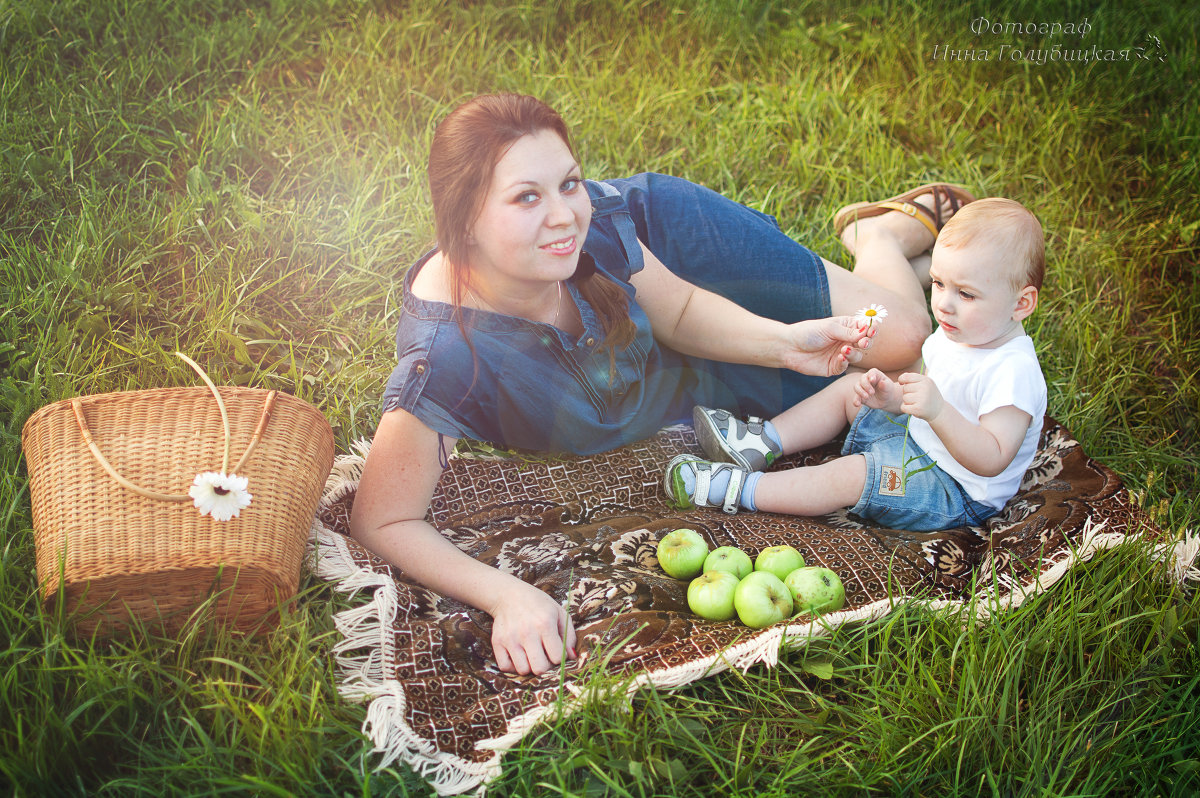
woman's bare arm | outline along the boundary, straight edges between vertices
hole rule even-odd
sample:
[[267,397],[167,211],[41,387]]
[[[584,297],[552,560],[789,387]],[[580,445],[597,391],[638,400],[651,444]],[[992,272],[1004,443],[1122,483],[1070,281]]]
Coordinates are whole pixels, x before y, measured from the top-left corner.
[[656,338],[676,351],[715,360],[790,369],[807,374],[830,376],[842,373],[848,365],[860,360],[874,332],[864,332],[848,317],[827,318],[786,324],[759,316],[721,296],[691,284],[671,272],[643,245],[644,268],[630,279],[637,292],[637,300],[649,318]]
[[439,444],[447,455],[456,440],[443,438],[405,410],[393,410],[382,415],[357,490],[351,520],[351,535],[371,551],[432,590],[488,612],[493,618],[492,643],[500,669],[521,674],[544,672],[562,661],[563,653],[574,657],[575,633],[566,611],[546,593],[531,585],[472,558],[449,541],[425,519],[441,470]]

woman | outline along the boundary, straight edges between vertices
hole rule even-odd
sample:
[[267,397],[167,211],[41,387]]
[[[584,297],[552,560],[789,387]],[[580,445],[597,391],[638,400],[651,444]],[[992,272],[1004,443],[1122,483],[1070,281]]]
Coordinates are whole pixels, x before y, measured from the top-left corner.
[[[654,174],[603,183],[584,182],[564,121],[552,109],[530,96],[481,96],[456,109],[437,127],[428,168],[439,246],[409,269],[397,342],[399,363],[385,390],[384,409],[358,488],[351,525],[356,540],[424,585],[489,613],[493,617],[492,645],[500,669],[523,674],[543,672],[575,654],[575,632],[564,608],[543,591],[471,558],[447,541],[425,518],[442,466],[458,438],[466,436],[518,448],[589,453],[614,448],[688,418],[694,403],[771,415],[812,392],[853,362],[888,370],[910,365],[929,330],[922,289],[907,260],[930,247],[933,235],[912,219],[873,206],[845,230],[846,244],[858,250],[855,275],[822,260],[781,233],[772,219],[685,181]],[[877,342],[847,316],[870,302],[888,307],[887,334]],[[684,279],[681,274],[743,300],[749,309]],[[936,196],[923,198],[940,218],[953,210]]]

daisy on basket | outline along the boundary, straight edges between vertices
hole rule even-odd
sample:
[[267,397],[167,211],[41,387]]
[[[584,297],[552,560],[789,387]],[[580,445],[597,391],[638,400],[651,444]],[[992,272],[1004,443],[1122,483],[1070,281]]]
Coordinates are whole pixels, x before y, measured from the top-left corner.
[[[890,528],[924,531],[982,524],[1014,496],[1037,448],[1048,396],[1033,343],[1021,323],[1035,310],[1044,272],[1044,237],[1038,220],[1018,202],[996,198],[976,201],[959,210],[940,232],[932,254],[930,306],[938,327],[922,347],[922,362],[894,378],[876,369],[848,374],[770,421],[751,417],[744,422],[725,410],[696,407],[692,414],[699,442],[709,461],[685,453],[668,462],[663,487],[672,502],[682,508],[719,507],[728,513],[759,510],[811,517],[843,508]],[[763,473],[778,457],[832,442],[850,424],[840,457],[815,466]],[[887,314],[882,306],[872,305],[860,311],[860,321],[877,325]]]

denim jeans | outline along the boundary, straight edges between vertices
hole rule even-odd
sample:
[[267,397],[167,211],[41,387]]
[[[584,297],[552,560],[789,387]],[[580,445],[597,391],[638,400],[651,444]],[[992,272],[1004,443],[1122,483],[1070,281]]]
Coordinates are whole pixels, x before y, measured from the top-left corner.
[[896,415],[864,406],[854,420],[842,449],[842,455],[862,454],[866,457],[867,475],[863,491],[857,503],[850,509],[855,514],[891,528],[915,531],[929,531],[979,525],[997,512],[991,506],[971,499],[954,479],[935,464],[906,434],[907,415]]

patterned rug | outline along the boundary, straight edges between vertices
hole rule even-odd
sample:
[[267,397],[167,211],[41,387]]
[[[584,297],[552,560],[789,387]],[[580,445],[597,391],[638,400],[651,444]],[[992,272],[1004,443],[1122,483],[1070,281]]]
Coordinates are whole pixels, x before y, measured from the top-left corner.
[[[431,521],[462,549],[478,559],[515,574],[569,604],[584,662],[534,678],[498,672],[490,649],[490,616],[424,589],[361,548],[344,534],[367,443],[337,460],[314,524],[311,543],[315,573],[364,601],[334,618],[343,638],[335,648],[342,696],[370,703],[364,728],[386,765],[399,758],[413,767],[442,795],[481,789],[500,772],[502,754],[540,721],[585,701],[587,678],[603,665],[607,674],[627,677],[630,693],[646,685],[668,689],[729,668],[775,664],[782,649],[793,648],[839,624],[881,617],[903,601],[923,601],[935,607],[970,606],[980,614],[1007,609],[1058,580],[1072,564],[1136,535],[1160,535],[1144,522],[1114,473],[1089,458],[1064,428],[1047,418],[1041,448],[1015,499],[985,526],[918,534],[876,527],[844,512],[813,519],[755,513],[728,516],[717,510],[674,511],[666,504],[660,483],[662,466],[677,452],[700,453],[691,427],[675,427],[639,444],[595,456],[551,459],[455,457],[440,481],[431,508]],[[808,563],[830,567],[842,577],[848,598],[845,609],[816,621],[803,615],[759,631],[731,622],[709,622],[690,614],[685,602],[686,583],[666,576],[656,564],[656,541],[669,530],[684,526],[698,530],[711,546],[735,545],[753,555],[766,546],[785,543],[798,547]],[[831,448],[780,460],[775,470],[811,463],[836,452]]]

